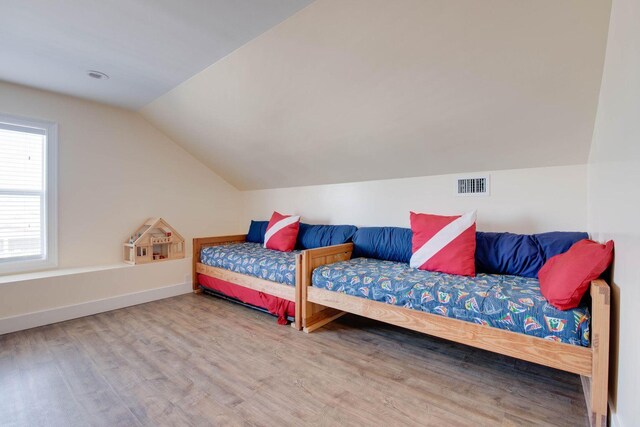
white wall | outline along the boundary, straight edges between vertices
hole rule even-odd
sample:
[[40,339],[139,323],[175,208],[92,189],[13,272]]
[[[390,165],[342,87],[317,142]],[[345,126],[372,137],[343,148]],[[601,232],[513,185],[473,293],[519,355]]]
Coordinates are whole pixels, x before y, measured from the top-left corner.
[[640,331],[638,327],[637,307],[640,300],[640,228],[638,224],[638,215],[640,209],[640,114],[640,4],[637,0],[613,0],[612,10],[605,65],[589,166],[589,229],[597,240],[613,239],[615,243],[615,256],[612,285],[612,341],[610,390],[613,425],[630,427],[640,425],[640,407],[638,400],[640,393],[640,368],[638,363],[640,352]]
[[586,231],[586,165],[510,170],[489,172],[491,180],[491,195],[482,197],[457,196],[455,192],[457,175],[445,175],[415,178],[251,191],[242,192],[246,224],[250,219],[268,219],[274,209],[283,213],[300,214],[305,222],[315,223],[352,224],[360,226],[390,225],[409,227],[409,210],[442,214],[457,214],[478,208],[478,229],[486,231],[507,231],[519,233],[529,233],[551,231]]
[[[239,192],[156,129],[137,113],[65,96],[0,82],[0,113],[50,120],[59,123],[59,177],[58,182],[59,204],[59,268],[69,270],[66,279],[77,267],[116,265],[122,268],[122,243],[147,217],[162,216],[184,236],[189,250],[193,236],[224,234],[240,230],[237,215],[241,208]],[[93,280],[90,274],[85,274],[82,281],[71,280],[79,289],[70,288],[63,280],[40,280],[37,287],[25,282],[11,284],[12,278],[0,278],[0,319],[7,316],[47,309],[63,305],[183,283],[190,271],[188,262],[176,262],[169,275],[165,267],[149,268],[146,275],[134,275],[135,268],[117,272],[112,268],[113,280]]]

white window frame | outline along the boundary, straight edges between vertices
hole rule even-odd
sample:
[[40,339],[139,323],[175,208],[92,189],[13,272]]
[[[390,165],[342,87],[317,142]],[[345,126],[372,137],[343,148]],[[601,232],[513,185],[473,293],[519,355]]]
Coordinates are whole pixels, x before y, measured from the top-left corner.
[[58,263],[57,207],[58,137],[58,127],[57,123],[49,121],[16,116],[0,113],[0,124],[12,125],[43,130],[46,136],[44,158],[44,198],[42,206],[42,213],[45,217],[43,234],[44,244],[44,253],[42,258],[34,259],[20,259],[0,261],[0,275],[11,274],[56,268]]

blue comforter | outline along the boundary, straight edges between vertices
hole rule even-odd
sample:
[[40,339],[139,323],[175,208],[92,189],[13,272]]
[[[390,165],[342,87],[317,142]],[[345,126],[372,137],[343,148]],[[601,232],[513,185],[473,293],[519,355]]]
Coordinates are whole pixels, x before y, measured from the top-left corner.
[[426,312],[499,328],[556,341],[589,347],[590,313],[586,307],[563,311],[551,306],[541,294],[538,279],[505,275],[479,274],[475,278],[413,269],[408,264],[367,258],[357,258],[319,267],[313,271],[312,283],[315,287]]
[[301,251],[283,252],[264,248],[258,243],[241,243],[234,244],[206,247],[201,250],[201,263],[211,266],[226,269],[232,271],[291,286],[295,286],[295,255]]

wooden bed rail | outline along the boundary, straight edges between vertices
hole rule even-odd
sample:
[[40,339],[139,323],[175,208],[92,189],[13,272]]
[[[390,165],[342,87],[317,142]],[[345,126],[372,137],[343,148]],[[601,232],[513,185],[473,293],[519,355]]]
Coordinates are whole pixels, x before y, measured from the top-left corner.
[[195,238],[193,240],[192,276],[192,288],[194,293],[200,293],[201,291],[198,281],[197,274],[197,265],[200,261],[200,253],[203,247],[215,246],[232,243],[240,243],[246,241],[246,235],[238,235],[220,236]]
[[343,315],[343,311],[313,303],[309,301],[307,294],[308,287],[311,286],[311,275],[314,269],[320,266],[350,259],[353,251],[353,243],[342,244],[303,251],[301,262],[302,266],[301,271],[301,280],[297,281],[297,284],[300,288],[297,293],[301,299],[301,314],[303,330],[308,333]]

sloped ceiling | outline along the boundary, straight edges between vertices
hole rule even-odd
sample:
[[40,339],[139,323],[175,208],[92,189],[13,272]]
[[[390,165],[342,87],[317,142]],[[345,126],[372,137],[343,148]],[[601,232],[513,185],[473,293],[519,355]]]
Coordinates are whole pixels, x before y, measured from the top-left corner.
[[[98,1],[76,0],[55,1],[49,0],[10,0],[0,2],[0,79],[132,109],[140,108],[309,4],[311,0],[120,0]],[[87,77],[86,70],[99,70],[109,75],[111,79],[98,81]]]
[[429,175],[460,172],[578,164],[587,162],[601,78],[610,2],[601,0],[502,0],[480,1],[456,0],[319,0],[146,106],[141,112],[182,146],[238,188],[245,190]]

